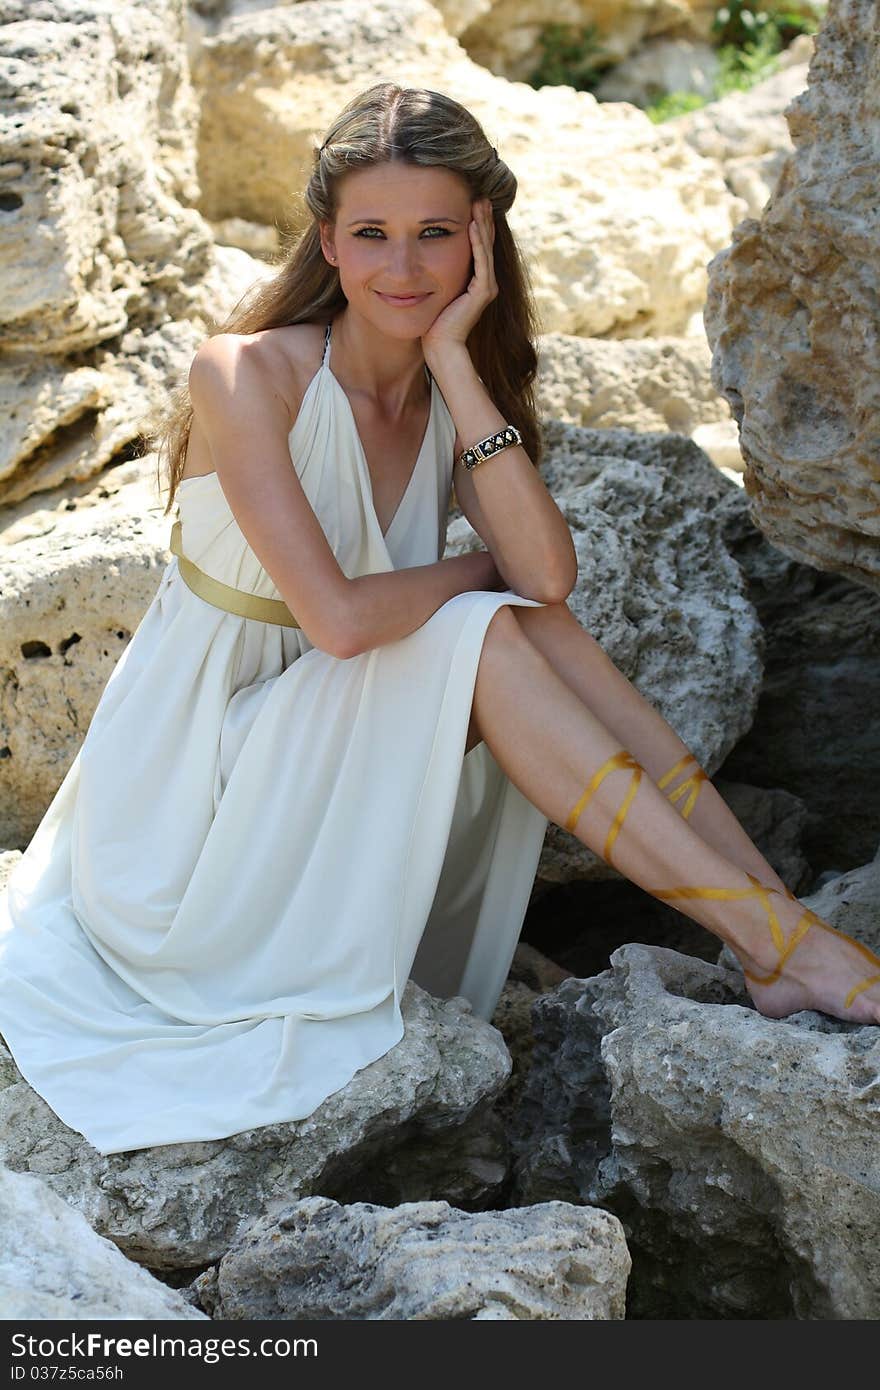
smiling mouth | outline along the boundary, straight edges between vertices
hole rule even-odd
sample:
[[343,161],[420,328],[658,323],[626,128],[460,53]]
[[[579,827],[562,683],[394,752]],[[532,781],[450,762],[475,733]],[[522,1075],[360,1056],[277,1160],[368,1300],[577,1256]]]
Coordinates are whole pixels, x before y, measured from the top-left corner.
[[376,291],[381,298],[395,302],[404,303],[419,301],[427,297],[430,292],[426,292],[421,294],[405,295],[395,295]]

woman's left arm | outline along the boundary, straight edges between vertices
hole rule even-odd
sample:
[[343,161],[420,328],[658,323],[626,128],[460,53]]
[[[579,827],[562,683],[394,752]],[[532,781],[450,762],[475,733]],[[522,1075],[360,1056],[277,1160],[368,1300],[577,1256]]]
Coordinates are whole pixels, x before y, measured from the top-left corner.
[[577,580],[577,559],[568,525],[522,446],[511,446],[469,470],[457,461],[462,451],[508,424],[490,397],[476,371],[466,344],[468,335],[485,308],[499,293],[494,264],[494,216],[489,198],[472,201],[473,217],[468,226],[473,274],[464,292],[444,307],[422,338],[423,356],[444,397],[457,429],[453,480],[457,501],[474,530],[481,536],[504,582],[523,596],[545,603],[564,602]]
[[456,425],[455,458],[453,477],[456,498],[465,516],[484,542],[505,582],[520,595],[548,603],[564,602],[577,580],[577,559],[569,527],[524,448],[514,444],[469,470],[458,461],[461,451],[508,424],[487,393],[464,344],[450,344],[428,364]]

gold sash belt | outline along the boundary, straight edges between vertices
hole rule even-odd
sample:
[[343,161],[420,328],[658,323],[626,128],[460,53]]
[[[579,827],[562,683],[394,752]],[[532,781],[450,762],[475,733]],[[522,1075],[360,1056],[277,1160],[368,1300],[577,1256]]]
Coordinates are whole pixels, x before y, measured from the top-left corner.
[[296,628],[300,627],[284,601],[261,597],[225,584],[206,574],[184,555],[182,547],[182,527],[179,518],[172,526],[170,550],[178,559],[179,572],[183,580],[196,595],[214,606],[239,616],[273,624]]

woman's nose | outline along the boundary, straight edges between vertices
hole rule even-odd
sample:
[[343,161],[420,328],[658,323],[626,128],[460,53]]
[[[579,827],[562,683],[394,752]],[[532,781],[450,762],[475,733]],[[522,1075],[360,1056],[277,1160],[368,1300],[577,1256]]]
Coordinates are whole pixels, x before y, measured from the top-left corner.
[[406,241],[401,242],[391,242],[389,246],[389,269],[394,273],[399,275],[402,279],[411,274],[413,270],[418,266],[420,258],[420,250],[417,242]]

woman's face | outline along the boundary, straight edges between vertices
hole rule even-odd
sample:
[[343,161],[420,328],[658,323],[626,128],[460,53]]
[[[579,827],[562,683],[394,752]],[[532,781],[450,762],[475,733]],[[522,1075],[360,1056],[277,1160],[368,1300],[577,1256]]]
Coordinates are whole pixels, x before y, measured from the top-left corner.
[[[446,305],[465,292],[474,269],[468,224],[474,213],[468,186],[460,176],[442,167],[422,168],[399,162],[391,162],[368,169],[354,171],[341,179],[336,224],[321,223],[322,243],[326,257],[338,267],[341,287],[350,305],[389,337],[414,338],[423,335]],[[393,297],[414,296],[408,304]]]

